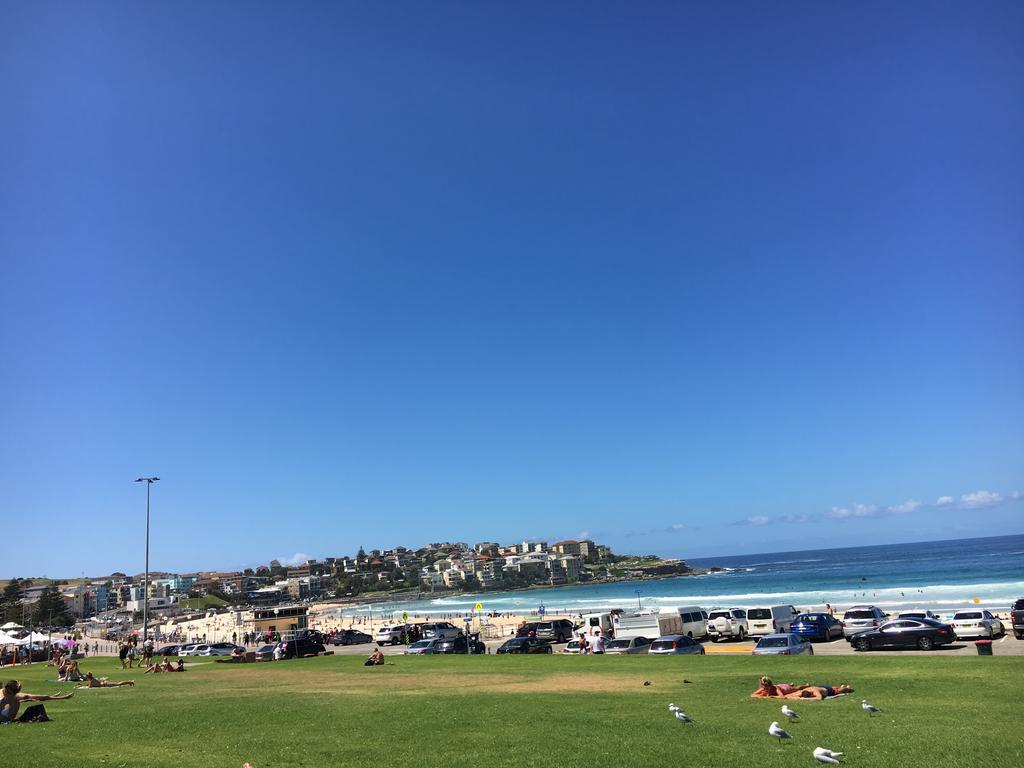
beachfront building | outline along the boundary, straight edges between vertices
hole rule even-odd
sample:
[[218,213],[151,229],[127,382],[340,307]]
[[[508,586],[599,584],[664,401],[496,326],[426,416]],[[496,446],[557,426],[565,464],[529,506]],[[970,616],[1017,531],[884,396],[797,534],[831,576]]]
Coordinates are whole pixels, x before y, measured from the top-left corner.
[[283,632],[293,630],[308,629],[308,616],[307,607],[303,605],[256,608],[253,612],[253,626],[256,632]]
[[580,555],[581,553],[580,542],[573,540],[564,540],[555,543],[551,548],[551,551],[556,554],[563,555]]

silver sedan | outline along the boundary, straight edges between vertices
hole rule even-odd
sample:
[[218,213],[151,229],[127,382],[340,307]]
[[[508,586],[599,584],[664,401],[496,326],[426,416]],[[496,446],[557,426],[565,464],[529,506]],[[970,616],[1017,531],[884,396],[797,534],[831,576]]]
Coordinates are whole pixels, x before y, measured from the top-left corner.
[[795,655],[804,654],[813,655],[814,651],[811,643],[798,635],[791,633],[776,633],[763,636],[752,651],[753,655]]

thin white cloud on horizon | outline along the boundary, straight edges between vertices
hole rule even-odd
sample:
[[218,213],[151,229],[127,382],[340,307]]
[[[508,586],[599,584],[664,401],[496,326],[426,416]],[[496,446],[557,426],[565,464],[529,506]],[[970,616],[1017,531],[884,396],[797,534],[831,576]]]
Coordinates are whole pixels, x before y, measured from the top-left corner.
[[752,516],[730,523],[737,526],[752,525],[758,526],[783,523],[799,524],[824,520],[842,520],[876,518],[915,513],[922,510],[947,508],[964,509],[980,509],[994,507],[1008,502],[1021,500],[1022,494],[1018,489],[1005,496],[999,493],[986,490],[979,490],[974,492],[962,494],[958,499],[952,496],[940,496],[934,504],[926,504],[915,499],[909,499],[901,503],[881,508],[872,504],[857,503],[847,506],[835,506],[823,514],[788,514],[772,517],[761,515]]

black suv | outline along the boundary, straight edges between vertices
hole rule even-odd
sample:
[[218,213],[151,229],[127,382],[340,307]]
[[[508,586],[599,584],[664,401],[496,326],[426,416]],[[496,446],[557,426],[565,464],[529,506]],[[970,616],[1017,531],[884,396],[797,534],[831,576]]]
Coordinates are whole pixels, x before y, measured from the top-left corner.
[[1024,639],[1024,598],[1018,598],[1013,603],[1011,609],[1011,625],[1016,639]]
[[296,646],[299,657],[310,655],[318,655],[326,652],[323,634],[314,630],[305,630],[300,632],[295,640],[291,640],[283,641],[281,644],[285,659],[295,658],[296,654]]
[[486,647],[480,639],[479,633],[474,633],[467,638],[465,635],[453,638],[446,638],[439,641],[434,646],[433,653],[438,654],[482,654],[486,653]]

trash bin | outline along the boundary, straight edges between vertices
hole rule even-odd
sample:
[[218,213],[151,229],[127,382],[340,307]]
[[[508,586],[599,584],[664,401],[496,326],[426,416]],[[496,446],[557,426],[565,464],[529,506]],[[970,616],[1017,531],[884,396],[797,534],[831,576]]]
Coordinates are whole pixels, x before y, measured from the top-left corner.
[[992,639],[980,639],[975,642],[978,656],[993,656]]

